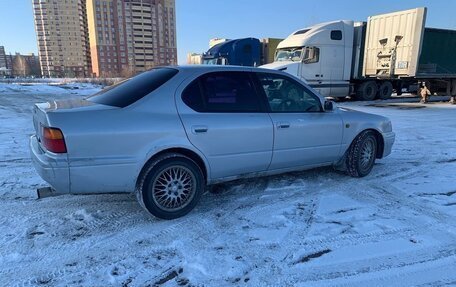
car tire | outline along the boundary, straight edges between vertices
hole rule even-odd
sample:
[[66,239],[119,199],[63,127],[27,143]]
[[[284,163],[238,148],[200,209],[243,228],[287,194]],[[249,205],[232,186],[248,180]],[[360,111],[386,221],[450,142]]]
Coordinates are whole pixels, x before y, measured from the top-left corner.
[[358,135],[352,143],[347,153],[346,160],[346,170],[349,175],[353,177],[364,177],[368,175],[371,171],[375,163],[377,151],[377,140],[374,132],[370,131],[365,131]]
[[142,207],[151,214],[159,218],[169,220],[178,218],[187,214],[196,206],[200,199],[205,187],[203,174],[200,167],[191,159],[181,154],[169,153],[171,154],[165,154],[148,164],[140,180],[137,190],[137,197]]
[[368,82],[364,82],[357,87],[356,92],[356,99],[358,100],[365,101],[369,101],[374,100],[377,94],[378,89],[377,85],[375,81],[366,81]]
[[377,93],[378,99],[379,99],[383,100],[391,98],[393,90],[393,86],[392,83],[387,81],[388,82],[383,82],[380,86],[378,90],[378,95]]

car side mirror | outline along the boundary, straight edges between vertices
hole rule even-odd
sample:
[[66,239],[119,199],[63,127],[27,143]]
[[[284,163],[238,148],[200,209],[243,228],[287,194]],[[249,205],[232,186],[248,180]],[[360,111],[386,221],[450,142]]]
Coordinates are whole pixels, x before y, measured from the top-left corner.
[[328,101],[328,100],[324,102],[324,110],[327,111],[333,111],[334,109],[334,105],[332,101]]

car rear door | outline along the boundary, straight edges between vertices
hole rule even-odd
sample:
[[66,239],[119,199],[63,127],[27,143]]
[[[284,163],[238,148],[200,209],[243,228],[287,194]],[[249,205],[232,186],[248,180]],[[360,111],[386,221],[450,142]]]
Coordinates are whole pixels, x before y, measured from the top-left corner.
[[253,75],[249,72],[224,71],[207,73],[189,83],[182,85],[177,92],[176,102],[180,116],[186,131],[187,136],[191,143],[205,155],[209,163],[212,179],[228,177],[267,170],[272,158],[273,134],[273,126],[269,115],[265,113],[252,80]]
[[270,170],[331,163],[339,158],[343,129],[341,116],[336,112],[323,112],[319,98],[313,92],[297,81],[285,75],[273,73],[257,73],[258,85],[263,91],[270,108],[270,116],[274,125],[274,138],[273,157]]

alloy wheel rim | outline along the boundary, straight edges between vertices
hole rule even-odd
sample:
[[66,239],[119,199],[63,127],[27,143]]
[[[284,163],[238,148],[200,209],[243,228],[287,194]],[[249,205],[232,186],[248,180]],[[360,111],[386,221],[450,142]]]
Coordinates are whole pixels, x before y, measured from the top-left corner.
[[152,195],[154,203],[159,206],[162,210],[170,212],[177,211],[187,206],[192,200],[195,194],[196,188],[196,179],[192,172],[188,168],[181,166],[172,166],[165,169],[158,174],[153,182],[152,191]]
[[375,144],[373,140],[369,139],[364,142],[364,143],[361,149],[360,160],[360,164],[362,169],[365,170],[369,169],[371,166],[375,156],[374,154],[375,148]]

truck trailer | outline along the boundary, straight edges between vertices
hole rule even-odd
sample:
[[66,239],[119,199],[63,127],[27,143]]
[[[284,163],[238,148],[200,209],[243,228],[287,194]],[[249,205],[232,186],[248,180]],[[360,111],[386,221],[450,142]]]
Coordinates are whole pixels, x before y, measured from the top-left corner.
[[206,53],[202,54],[202,63],[209,65],[227,65],[250,66],[257,66],[273,62],[276,48],[278,44],[283,40],[281,39],[268,38],[260,40],[256,38],[244,38],[240,39],[228,40],[211,47]]
[[456,76],[456,56],[453,51],[456,44],[456,31],[443,29],[425,28],[425,22],[427,9],[425,7],[368,17],[367,22],[356,22],[348,20],[333,21],[319,24],[296,31],[278,45],[274,62],[261,67],[282,70],[303,79],[311,86],[320,92],[323,96],[337,98],[353,96],[360,100],[386,99],[391,97],[393,91],[400,95],[404,89],[417,87],[418,82],[425,82],[432,92],[443,89],[449,92],[455,86]]

